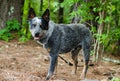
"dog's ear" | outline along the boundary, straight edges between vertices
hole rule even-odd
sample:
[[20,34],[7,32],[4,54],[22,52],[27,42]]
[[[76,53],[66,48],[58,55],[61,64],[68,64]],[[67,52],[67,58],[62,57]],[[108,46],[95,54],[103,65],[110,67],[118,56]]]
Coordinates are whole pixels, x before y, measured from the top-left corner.
[[49,9],[45,9],[47,10],[43,13],[42,18],[48,22],[49,22],[50,17],[50,13]]
[[30,19],[36,17],[35,10],[34,12],[33,8],[31,8],[29,9],[28,18]]

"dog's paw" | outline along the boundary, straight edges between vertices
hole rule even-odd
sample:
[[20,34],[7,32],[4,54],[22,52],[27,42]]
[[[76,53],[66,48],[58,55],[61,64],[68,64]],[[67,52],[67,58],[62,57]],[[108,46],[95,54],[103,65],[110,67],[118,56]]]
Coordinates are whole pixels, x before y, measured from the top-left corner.
[[80,77],[81,80],[84,80],[85,78],[84,74],[82,73]]
[[53,74],[54,73],[48,73],[45,79],[45,81],[49,80]]

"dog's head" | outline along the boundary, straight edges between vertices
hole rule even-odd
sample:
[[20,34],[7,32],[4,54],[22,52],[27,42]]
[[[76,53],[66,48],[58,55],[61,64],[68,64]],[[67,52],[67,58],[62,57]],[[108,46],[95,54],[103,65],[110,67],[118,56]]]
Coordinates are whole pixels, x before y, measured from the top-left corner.
[[50,14],[49,9],[45,9],[47,10],[43,13],[42,18],[40,18],[36,17],[35,10],[34,12],[33,8],[30,8],[28,17],[29,19],[29,28],[31,33],[34,38],[34,39],[38,40],[42,38],[47,30],[48,30],[49,24],[49,18]]

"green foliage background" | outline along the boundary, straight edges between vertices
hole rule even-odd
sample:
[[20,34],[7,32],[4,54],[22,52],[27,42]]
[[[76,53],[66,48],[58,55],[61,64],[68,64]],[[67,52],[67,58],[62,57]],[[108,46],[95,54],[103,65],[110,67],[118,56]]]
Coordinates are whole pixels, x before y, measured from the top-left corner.
[[[111,49],[115,43],[119,40],[120,40],[120,6],[120,1],[118,0],[83,0],[64,0],[64,2],[60,4],[58,1],[59,0],[50,0],[50,6],[48,6],[49,2],[49,0],[43,0],[43,7],[42,5],[43,11],[40,11],[40,0],[24,0],[24,4],[22,9],[20,10],[23,12],[21,25],[17,20],[12,20],[7,22],[7,27],[4,29],[0,30],[0,39],[2,39],[8,41],[13,38],[11,35],[10,31],[17,30],[17,31],[20,30],[18,34],[19,36],[19,41],[25,42],[31,38],[31,35],[29,31],[28,20],[28,11],[30,7],[34,8],[35,12],[36,12],[37,16],[41,17],[41,16],[43,12],[46,8],[50,8],[51,15],[51,19],[57,23],[58,21],[58,12],[59,6],[64,8],[64,16],[63,14],[64,19],[64,23],[70,23],[72,18],[79,14],[80,18],[80,23],[86,23],[86,21],[94,21],[99,24],[104,23],[104,30],[102,34],[98,34],[96,27],[97,29],[97,27],[92,24],[89,24],[94,37],[95,38],[99,41],[99,43],[103,44],[106,50],[111,50]],[[76,11],[71,10],[71,6],[75,4],[76,3],[80,3],[79,7],[78,5],[78,10]],[[103,17],[102,18],[99,14],[99,12],[103,12],[101,11],[105,11],[105,16]],[[94,15],[93,13],[98,13],[98,15]],[[119,48],[119,46],[116,46],[116,48]],[[8,24],[11,23],[13,24]]]
[[[12,20],[8,20],[6,23],[6,27],[5,28],[0,30],[0,39],[7,41],[9,41],[9,40],[14,38],[16,36],[12,34],[12,33],[16,31],[17,32],[20,30],[20,22],[19,24],[18,20],[14,19]],[[18,34],[19,34],[19,33],[15,33]]]

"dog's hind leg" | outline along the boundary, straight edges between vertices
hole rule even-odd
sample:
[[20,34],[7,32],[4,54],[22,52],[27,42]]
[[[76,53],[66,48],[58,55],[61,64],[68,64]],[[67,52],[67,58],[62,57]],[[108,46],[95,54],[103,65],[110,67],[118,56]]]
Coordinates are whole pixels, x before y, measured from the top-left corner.
[[57,63],[58,55],[59,54],[50,54],[52,53],[49,54],[50,58],[50,64],[47,76],[45,80],[45,81],[50,79],[50,78],[53,74]]
[[88,65],[90,57],[90,45],[88,44],[87,46],[87,43],[84,43],[82,47],[83,49],[84,62],[84,67],[82,73],[80,77],[82,80],[82,78],[85,79],[86,78],[86,74],[88,69]]
[[78,62],[78,54],[81,49],[81,46],[74,48],[71,52],[71,56],[74,62],[74,71],[71,73],[76,74]]

